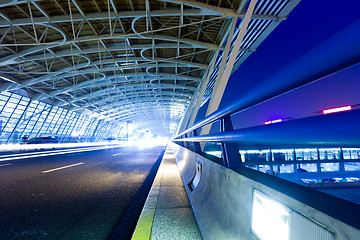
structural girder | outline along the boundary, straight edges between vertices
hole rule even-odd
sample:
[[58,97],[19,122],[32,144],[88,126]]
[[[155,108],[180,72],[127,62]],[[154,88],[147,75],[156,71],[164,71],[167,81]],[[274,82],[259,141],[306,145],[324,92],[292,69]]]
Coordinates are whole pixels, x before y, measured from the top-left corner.
[[[55,106],[64,106],[80,112],[94,111],[108,115],[112,107],[117,106],[113,120],[124,118],[137,122],[148,120],[130,110],[125,111],[123,115],[116,115],[116,111],[121,108],[133,109],[141,105],[148,106],[161,122],[153,125],[169,128],[169,122],[176,123],[183,110],[188,106],[191,99],[201,96],[198,101],[203,102],[210,96],[220,65],[226,42],[233,42],[245,17],[244,13],[248,7],[248,1],[231,0],[218,2],[181,0],[138,1],[116,0],[101,1],[73,0],[56,0],[52,1],[38,0],[5,0],[0,3],[0,81],[1,91],[10,91],[23,92],[40,101],[55,102]],[[250,20],[249,27],[237,56],[234,66],[238,67],[257,47],[282,19],[286,19],[288,14],[298,1],[271,0],[272,4],[265,4],[266,1],[259,1]],[[206,79],[210,80],[203,87],[205,93],[199,95],[201,82]],[[230,28],[233,22],[237,24],[234,30]],[[231,35],[235,35],[231,40],[227,37]]]

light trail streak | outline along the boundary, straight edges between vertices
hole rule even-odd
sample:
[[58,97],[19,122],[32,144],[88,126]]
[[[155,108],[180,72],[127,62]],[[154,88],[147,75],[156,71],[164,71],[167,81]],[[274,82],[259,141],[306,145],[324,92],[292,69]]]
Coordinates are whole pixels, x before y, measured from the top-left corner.
[[36,153],[38,154],[33,153],[25,155],[21,154],[20,156],[0,158],[0,162],[5,161],[9,161],[23,159],[39,157],[50,156],[63,154],[76,153],[84,152],[89,151],[99,150],[107,148],[107,146],[105,147],[96,147],[83,149],[69,150],[51,151],[50,153],[46,152],[47,153]]
[[9,166],[13,164],[3,164],[1,165],[0,166],[0,167]]

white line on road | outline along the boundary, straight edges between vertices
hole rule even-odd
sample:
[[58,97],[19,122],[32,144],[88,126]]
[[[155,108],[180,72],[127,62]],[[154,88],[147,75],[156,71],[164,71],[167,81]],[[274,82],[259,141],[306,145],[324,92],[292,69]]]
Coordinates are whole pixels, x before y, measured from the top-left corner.
[[72,167],[84,164],[84,162],[80,162],[82,163],[78,163],[74,164],[61,167],[57,168],[44,171],[41,172],[43,173],[47,173],[59,170],[62,170],[63,169]]
[[121,155],[123,153],[120,153],[112,155],[113,156]]
[[2,167],[11,165],[13,164],[4,164],[0,165],[0,167]]

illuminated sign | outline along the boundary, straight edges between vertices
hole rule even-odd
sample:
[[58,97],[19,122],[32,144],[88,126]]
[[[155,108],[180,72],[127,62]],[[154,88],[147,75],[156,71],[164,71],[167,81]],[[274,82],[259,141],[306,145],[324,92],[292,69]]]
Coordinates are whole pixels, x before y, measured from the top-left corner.
[[353,109],[352,108],[351,106],[344,106],[342,107],[335,108],[323,110],[323,114],[327,114],[346,111]]

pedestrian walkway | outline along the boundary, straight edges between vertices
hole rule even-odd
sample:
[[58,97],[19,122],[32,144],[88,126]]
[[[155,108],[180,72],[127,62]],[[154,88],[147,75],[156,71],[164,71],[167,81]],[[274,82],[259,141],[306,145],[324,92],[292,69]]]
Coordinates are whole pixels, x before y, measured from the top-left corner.
[[182,239],[186,240],[197,239],[202,239],[192,210],[178,169],[173,155],[171,147],[167,147],[160,166],[152,186],[132,237],[132,240],[157,239],[169,239],[178,240]]

